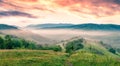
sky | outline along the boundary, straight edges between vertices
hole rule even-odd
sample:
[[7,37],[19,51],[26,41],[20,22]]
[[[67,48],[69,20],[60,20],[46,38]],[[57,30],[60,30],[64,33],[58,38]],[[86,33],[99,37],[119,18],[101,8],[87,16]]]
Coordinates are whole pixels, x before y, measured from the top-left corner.
[[26,26],[30,24],[35,24],[52,23],[71,23],[75,24],[90,23],[107,24],[120,24],[120,0],[0,0],[0,23],[3,24],[3,23],[6,24],[21,26]]

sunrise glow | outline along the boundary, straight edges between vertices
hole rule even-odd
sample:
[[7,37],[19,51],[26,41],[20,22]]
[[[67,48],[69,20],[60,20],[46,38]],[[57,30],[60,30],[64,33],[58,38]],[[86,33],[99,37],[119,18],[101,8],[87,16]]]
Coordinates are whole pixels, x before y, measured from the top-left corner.
[[[77,24],[86,23],[104,23],[120,24],[120,19],[119,21],[120,15],[120,1],[118,0],[0,0],[0,23],[10,24],[20,26],[22,25],[19,24],[23,24],[22,26],[24,26],[31,24],[51,23],[73,23]],[[16,14],[12,14],[15,13],[11,11],[15,11],[18,13]],[[7,15],[6,13],[7,11]],[[23,23],[24,21],[24,24]]]

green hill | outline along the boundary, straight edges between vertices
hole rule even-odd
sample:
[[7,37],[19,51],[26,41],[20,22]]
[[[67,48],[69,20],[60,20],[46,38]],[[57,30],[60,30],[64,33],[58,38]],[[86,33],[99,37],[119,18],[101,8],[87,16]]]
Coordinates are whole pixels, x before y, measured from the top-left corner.
[[[64,41],[61,43],[56,45],[60,45],[61,48],[62,46],[63,51],[52,51],[49,45],[49,50],[47,45],[44,49],[38,49],[40,50],[36,49],[32,50],[24,49],[21,48],[21,49],[2,50],[0,50],[0,66],[120,66],[120,57],[119,53],[115,50],[115,52],[110,51],[109,49],[113,48],[111,47],[105,46],[102,42],[94,41],[86,39],[80,38],[74,38],[76,39],[72,39]],[[67,53],[65,52],[69,49],[72,52],[67,52]],[[56,46],[51,46],[54,47]],[[45,49],[46,47],[47,49]]]
[[[68,64],[65,65],[70,66],[71,65],[71,66],[119,66],[120,65],[120,60],[119,59],[120,59],[120,56],[119,53],[117,53],[117,51],[115,50],[115,53],[114,52],[112,52],[110,50],[112,47],[107,48],[107,46],[104,46],[101,42],[97,42],[97,41],[91,41],[91,40],[83,40],[83,42],[80,43],[79,41],[80,41],[81,39],[78,40],[73,40],[69,42],[69,44],[71,43],[72,44],[73,43],[73,44],[78,44],[77,46],[76,45],[72,45],[73,47],[71,49],[73,49],[74,52],[72,52],[69,58],[67,58],[67,62]],[[74,51],[75,50],[75,48],[78,48],[78,46],[80,46],[81,43],[83,45],[83,47],[75,51]],[[77,42],[77,43],[74,43]],[[79,42],[79,45],[78,42]],[[70,46],[70,45],[69,45]],[[70,49],[69,50],[70,50]]]
[[65,41],[62,43],[60,43],[64,45],[61,45],[65,51],[66,50],[70,55],[69,54],[69,58],[66,59],[66,66],[119,66],[120,64],[120,59],[119,61],[120,57],[120,53],[110,46],[106,45],[105,46],[103,42],[100,42],[87,39],[85,39],[81,38],[81,39],[78,38],[76,39],[77,38]]

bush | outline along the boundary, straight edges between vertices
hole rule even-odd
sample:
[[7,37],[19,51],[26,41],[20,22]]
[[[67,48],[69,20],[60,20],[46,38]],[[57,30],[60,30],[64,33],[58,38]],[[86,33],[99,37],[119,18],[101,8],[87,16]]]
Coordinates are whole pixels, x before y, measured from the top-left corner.
[[62,48],[58,45],[51,45],[49,46],[44,46],[43,45],[42,50],[49,50],[58,51],[62,51]]
[[114,54],[116,54],[116,50],[112,48],[110,48],[109,51]]
[[77,50],[82,49],[84,47],[82,43],[83,43],[83,39],[77,39],[79,40],[75,40],[67,43],[65,49],[66,47],[66,52],[69,53],[70,53]]

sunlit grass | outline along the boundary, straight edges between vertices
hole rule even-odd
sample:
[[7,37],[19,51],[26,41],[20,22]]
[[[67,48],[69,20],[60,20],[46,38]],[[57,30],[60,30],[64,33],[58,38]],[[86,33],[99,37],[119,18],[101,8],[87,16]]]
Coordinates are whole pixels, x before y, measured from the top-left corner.
[[57,52],[51,51],[37,50],[0,50],[0,66],[63,66],[64,64],[65,59],[66,57],[66,53]]

